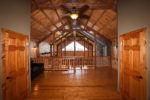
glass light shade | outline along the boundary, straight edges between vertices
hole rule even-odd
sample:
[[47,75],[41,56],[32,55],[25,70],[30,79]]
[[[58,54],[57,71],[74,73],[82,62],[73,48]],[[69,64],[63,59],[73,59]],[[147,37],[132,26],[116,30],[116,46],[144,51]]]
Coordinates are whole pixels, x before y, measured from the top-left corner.
[[73,19],[77,19],[78,18],[78,14],[72,14],[69,16]]

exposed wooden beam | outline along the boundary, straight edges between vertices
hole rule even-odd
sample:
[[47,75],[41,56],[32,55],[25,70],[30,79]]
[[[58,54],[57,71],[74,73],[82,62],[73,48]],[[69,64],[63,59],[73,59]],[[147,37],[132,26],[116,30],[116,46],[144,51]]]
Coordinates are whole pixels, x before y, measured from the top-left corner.
[[54,10],[61,7],[63,5],[68,7],[71,8],[73,7],[80,8],[83,6],[88,5],[90,9],[113,9],[114,11],[114,6],[113,8],[112,3],[105,3],[99,2],[97,3],[62,3],[54,4],[49,6],[45,5],[39,5],[39,8],[42,9],[53,9]]
[[38,9],[42,12],[45,17],[49,20],[51,24],[57,28],[58,28],[54,22],[53,24],[53,22],[45,12],[44,10],[39,7],[38,3],[34,0],[33,1]]
[[[59,14],[57,10],[58,9],[54,9],[58,18],[58,19],[61,23],[62,25],[63,23]],[[48,0],[51,4],[52,6],[53,4],[52,0]]]
[[[83,36],[76,36],[82,38],[83,40],[87,42],[87,40],[84,40],[84,37],[91,41],[92,42],[94,42],[94,40],[92,40],[85,35],[81,33],[79,33]],[[61,39],[62,38],[66,37],[66,39],[72,37],[72,35],[68,37],[67,36],[71,34],[69,33],[66,34],[60,38],[58,40],[57,38],[55,42],[59,42]],[[69,40],[68,39],[68,41],[69,41]],[[91,44],[91,43],[90,42],[90,44]]]
[[80,24],[84,25],[85,27],[92,31],[102,39],[108,43],[111,43],[111,40],[106,37],[94,29],[85,24],[80,21]]
[[96,60],[96,56],[97,50],[96,49],[97,45],[96,38],[96,33],[94,31],[94,38],[95,50],[95,56],[94,54],[95,58],[95,70],[96,68],[96,64],[97,66]]
[[67,32],[71,32],[76,31],[76,32],[87,31],[91,31],[88,29],[60,29],[59,31]]
[[[63,38],[70,34],[71,33],[68,33],[64,35],[58,39],[57,38],[55,42],[57,42],[61,40]],[[53,43],[52,42],[52,44],[53,44]]]
[[66,38],[64,45],[65,49],[65,57],[66,55],[66,45],[67,39],[65,35],[65,39]]
[[[93,46],[93,44],[92,44],[87,40],[84,39],[78,36],[76,37],[79,39],[80,38],[80,40],[77,40],[75,41],[84,41],[85,43],[89,43],[89,46]],[[66,40],[69,41],[74,41],[74,39],[73,35],[66,37],[66,39],[62,41],[64,44]],[[58,45],[56,46],[60,46],[61,44],[61,42],[60,42],[56,44]],[[72,36],[72,40],[68,40],[68,38],[71,38]],[[85,45],[85,47],[86,47],[86,46]],[[88,47],[87,46],[87,48],[88,48]]]
[[70,22],[67,22],[65,23],[53,31],[51,32],[39,41],[39,43],[44,40],[51,36],[53,34],[54,34],[65,26]]
[[89,20],[88,18],[86,23],[87,25],[93,13],[93,11],[92,9],[89,15]]
[[33,17],[31,15],[31,19],[35,22],[37,23],[45,29],[45,30],[50,32],[50,29],[46,26],[44,25],[39,21]]
[[93,28],[99,21],[103,16],[105,14],[106,10],[103,11],[103,12],[95,22],[92,26],[91,28]]
[[114,18],[108,23],[104,25],[103,24],[103,28],[102,26],[98,31],[100,31],[104,29],[112,23],[118,18],[116,17]]
[[[91,9],[91,11],[89,15],[89,20],[88,18],[86,23],[87,25],[94,11]],[[95,3],[97,3],[96,1]],[[98,0],[98,1],[99,1],[100,0]]]
[[73,34],[74,40],[74,56],[76,56],[76,34]]

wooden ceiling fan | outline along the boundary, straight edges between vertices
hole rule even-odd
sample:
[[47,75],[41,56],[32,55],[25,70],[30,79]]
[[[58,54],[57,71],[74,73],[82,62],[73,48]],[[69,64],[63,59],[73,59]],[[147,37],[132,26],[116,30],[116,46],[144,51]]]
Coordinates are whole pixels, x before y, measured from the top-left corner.
[[67,12],[69,13],[61,15],[61,17],[69,17],[74,20],[76,20],[78,18],[84,18],[88,19],[89,17],[89,16],[84,14],[85,11],[89,9],[89,6],[87,5],[85,5],[80,8],[75,7],[75,6],[71,8],[66,7],[68,6],[61,5],[62,8]]

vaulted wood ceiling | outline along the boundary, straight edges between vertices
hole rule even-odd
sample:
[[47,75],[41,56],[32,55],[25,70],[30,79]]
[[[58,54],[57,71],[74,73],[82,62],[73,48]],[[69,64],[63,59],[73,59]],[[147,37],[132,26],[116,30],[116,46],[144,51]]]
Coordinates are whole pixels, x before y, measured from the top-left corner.
[[[52,34],[56,32],[56,37],[58,38],[61,36],[62,32],[63,31],[56,31],[60,28],[67,29],[72,29],[70,24],[71,22],[70,18],[66,17],[62,18],[61,17],[62,14],[66,14],[66,11],[60,6],[63,5],[70,7],[75,6],[79,8],[84,5],[88,5],[89,7],[89,9],[84,12],[84,14],[89,16],[89,18],[84,18],[78,19],[78,23],[82,28],[86,28],[92,35],[94,33],[92,32],[97,32],[100,36],[101,38],[101,35],[105,37],[110,40],[117,38],[117,0],[78,0],[78,3],[70,3],[69,0],[32,0],[31,20],[31,40],[35,41],[36,42],[46,41],[50,43],[51,42],[53,42],[53,38]],[[89,30],[92,29],[94,30]]]

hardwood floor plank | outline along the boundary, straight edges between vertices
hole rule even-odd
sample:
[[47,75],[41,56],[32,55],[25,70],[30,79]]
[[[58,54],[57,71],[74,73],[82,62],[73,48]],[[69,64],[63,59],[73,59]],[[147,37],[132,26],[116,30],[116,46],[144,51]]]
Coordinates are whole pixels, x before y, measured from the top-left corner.
[[74,70],[68,71],[57,71],[53,72],[47,71],[42,74],[36,78],[32,81],[32,89],[33,89],[31,94],[29,94],[28,98],[25,100],[122,100],[120,97],[120,96],[116,90],[117,86],[117,73],[110,68],[99,68],[101,69],[93,70],[76,70],[76,72],[72,71]]

